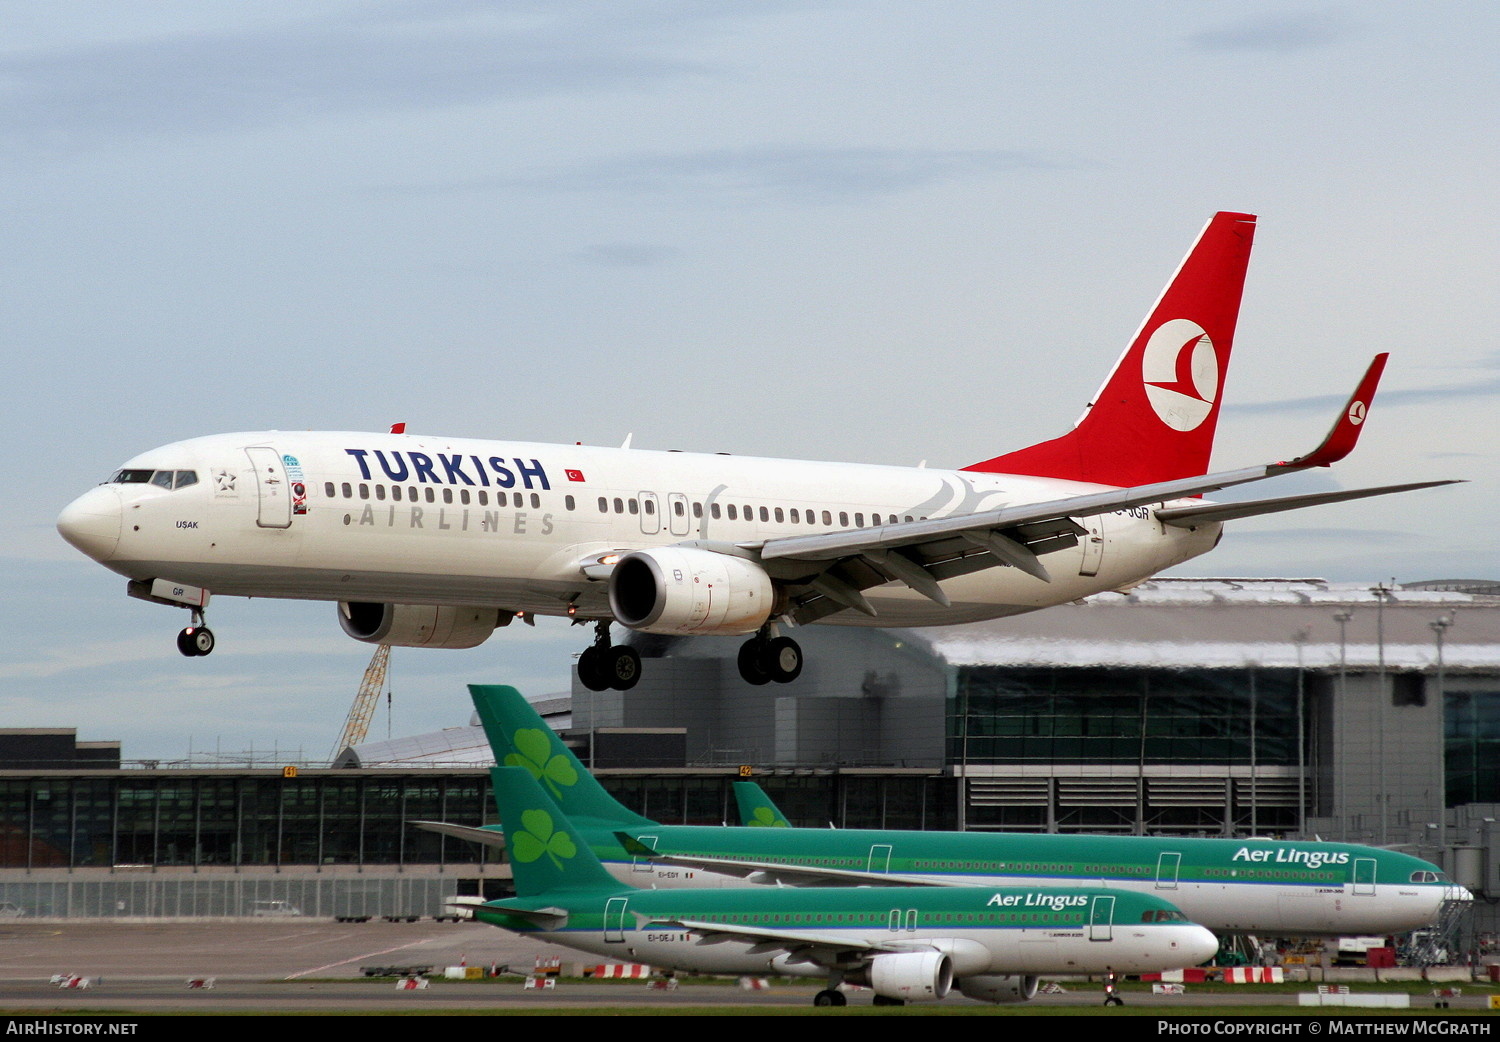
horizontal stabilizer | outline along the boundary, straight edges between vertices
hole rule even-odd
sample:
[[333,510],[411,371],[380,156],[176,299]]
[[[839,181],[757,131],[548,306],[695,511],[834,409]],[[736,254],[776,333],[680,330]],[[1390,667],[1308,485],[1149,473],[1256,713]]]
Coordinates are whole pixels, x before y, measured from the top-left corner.
[[505,839],[502,831],[441,822],[423,821],[412,821],[408,823],[420,829],[495,848],[505,848]]
[[1182,528],[1191,528],[1201,524],[1226,521],[1316,506],[1457,483],[1453,480],[1439,480],[1425,482],[1277,498],[1238,503],[1218,504],[1157,509],[1154,516],[1163,523]]
[[545,930],[557,930],[565,926],[569,918],[569,910],[558,907],[534,908],[508,904],[502,901],[493,901],[477,906],[479,910],[523,919],[534,924],[539,928]]

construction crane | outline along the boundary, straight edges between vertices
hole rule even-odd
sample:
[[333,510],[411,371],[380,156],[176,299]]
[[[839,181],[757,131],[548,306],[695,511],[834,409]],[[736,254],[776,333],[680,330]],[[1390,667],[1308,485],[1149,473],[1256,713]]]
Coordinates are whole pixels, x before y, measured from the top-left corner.
[[370,722],[382,692],[386,686],[391,645],[380,644],[365,671],[357,694],[350,709],[342,731],[329,758],[330,763],[334,762],[344,750],[363,741],[368,733]]

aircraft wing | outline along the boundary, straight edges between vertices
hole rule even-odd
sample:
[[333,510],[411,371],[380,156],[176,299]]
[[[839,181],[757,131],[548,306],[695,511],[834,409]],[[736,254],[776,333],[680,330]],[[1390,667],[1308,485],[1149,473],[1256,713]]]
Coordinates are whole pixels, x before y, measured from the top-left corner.
[[755,883],[811,887],[872,885],[900,887],[915,886],[948,886],[967,885],[960,882],[949,883],[919,877],[877,872],[820,867],[806,867],[750,859],[722,858],[664,853],[653,850],[628,833],[616,831],[615,836],[628,854],[653,862],[747,878],[755,877]]
[[504,849],[505,845],[504,834],[500,831],[441,822],[423,821],[410,821],[409,824],[425,830],[491,847]]
[[1164,523],[1178,527],[1192,527],[1202,523],[1219,522],[1312,506],[1353,500],[1456,483],[1452,480],[1438,480],[1425,482],[1277,498],[1237,503],[1213,504],[1158,509],[1154,513],[1156,518]]
[[1292,460],[1139,486],[1104,490],[1044,502],[1019,504],[982,512],[846,531],[777,538],[739,545],[740,551],[755,555],[774,577],[793,589],[791,616],[802,624],[848,608],[874,616],[875,612],[860,591],[896,580],[945,607],[949,602],[938,581],[1005,564],[1047,583],[1052,580],[1039,556],[1075,545],[1086,530],[1075,519],[1134,508],[1156,506],[1155,515],[1164,523],[1186,526],[1445,484],[1430,482],[1236,504],[1166,507],[1166,503],[1309,468],[1327,466],[1345,457],[1354,447],[1388,355],[1382,353],[1375,358],[1322,443],[1310,453]]
[[872,938],[811,931],[788,930],[679,918],[657,917],[637,913],[638,928],[646,929],[656,926],[683,928],[698,934],[697,945],[707,945],[735,941],[755,941],[751,954],[769,954],[779,951],[788,952],[790,962],[803,962],[822,965],[848,962],[851,955],[870,955],[910,950],[925,946],[876,940]]

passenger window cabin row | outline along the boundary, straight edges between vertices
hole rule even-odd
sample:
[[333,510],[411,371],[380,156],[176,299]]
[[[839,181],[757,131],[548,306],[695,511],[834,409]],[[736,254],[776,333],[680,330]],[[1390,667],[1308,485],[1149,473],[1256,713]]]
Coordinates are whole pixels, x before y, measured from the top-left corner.
[[[925,520],[925,516],[836,511],[821,509],[714,502],[708,504],[707,514],[713,520],[744,521],[815,526],[844,529]],[[377,483],[325,482],[324,491],[328,498],[462,505],[490,506],[490,492],[450,487],[387,485]],[[656,498],[598,496],[597,507],[599,514],[655,515],[659,510]],[[498,492],[494,492],[494,506],[541,509],[541,497],[538,493]],[[677,518],[686,518],[688,507],[683,499],[672,499],[668,507]],[[700,521],[705,515],[704,504],[695,500],[691,505],[692,518]],[[577,510],[575,496],[564,495],[564,508],[570,512]]]

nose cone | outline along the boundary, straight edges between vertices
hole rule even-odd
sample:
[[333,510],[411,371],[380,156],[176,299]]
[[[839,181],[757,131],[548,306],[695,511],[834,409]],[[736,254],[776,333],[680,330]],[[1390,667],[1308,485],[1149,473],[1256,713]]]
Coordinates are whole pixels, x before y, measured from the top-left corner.
[[107,486],[99,486],[90,490],[67,506],[57,519],[57,529],[65,540],[96,561],[104,562],[112,557],[119,541],[121,526],[122,504],[118,492]]
[[1184,968],[1198,965],[1212,959],[1218,952],[1220,945],[1218,938],[1206,928],[1194,924],[1181,928],[1177,941],[1176,953],[1180,953],[1183,960],[1181,964]]

